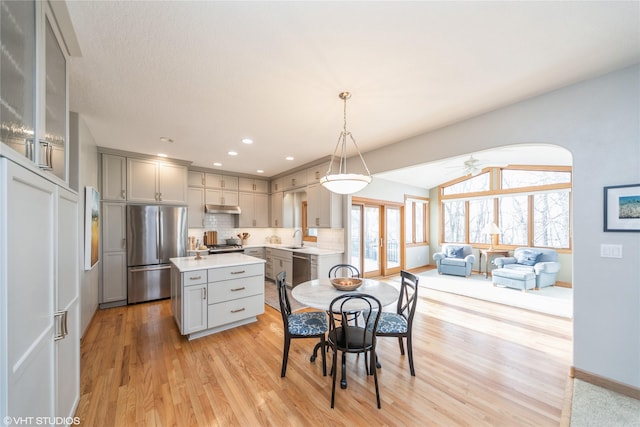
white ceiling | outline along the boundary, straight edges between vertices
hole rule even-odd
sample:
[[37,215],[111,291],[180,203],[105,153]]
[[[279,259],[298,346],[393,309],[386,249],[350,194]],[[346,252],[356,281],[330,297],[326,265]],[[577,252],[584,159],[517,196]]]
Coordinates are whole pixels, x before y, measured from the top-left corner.
[[[70,108],[82,114],[98,145],[148,154],[167,153],[170,157],[193,161],[194,165],[253,175],[261,168],[267,178],[332,153],[342,124],[342,102],[337,95],[345,89],[353,93],[347,111],[348,127],[364,152],[585,79],[640,62],[640,2],[450,2],[358,2],[68,1],[68,9],[83,56],[70,60]],[[477,158],[495,158],[496,153],[478,153]],[[254,145],[241,144],[242,137],[254,138]],[[161,136],[173,139],[172,145],[160,142]],[[229,150],[239,151],[238,157],[227,156]],[[385,173],[387,179],[400,179]]]

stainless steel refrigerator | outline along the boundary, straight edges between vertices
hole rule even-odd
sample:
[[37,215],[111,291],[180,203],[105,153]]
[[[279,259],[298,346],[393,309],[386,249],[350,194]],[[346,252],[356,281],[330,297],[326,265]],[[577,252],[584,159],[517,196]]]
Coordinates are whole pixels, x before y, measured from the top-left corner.
[[182,207],[151,205],[127,205],[127,222],[128,298],[129,304],[170,297],[170,269],[169,258],[186,256],[187,234],[187,207]]

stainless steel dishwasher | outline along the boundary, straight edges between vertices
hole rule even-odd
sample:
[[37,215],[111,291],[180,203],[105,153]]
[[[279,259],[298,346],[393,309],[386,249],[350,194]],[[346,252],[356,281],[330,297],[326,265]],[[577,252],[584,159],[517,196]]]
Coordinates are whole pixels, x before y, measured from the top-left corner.
[[306,254],[294,252],[292,256],[293,260],[293,264],[292,268],[293,272],[292,287],[294,287],[299,284],[311,279],[310,275],[311,267],[311,259],[310,254]]

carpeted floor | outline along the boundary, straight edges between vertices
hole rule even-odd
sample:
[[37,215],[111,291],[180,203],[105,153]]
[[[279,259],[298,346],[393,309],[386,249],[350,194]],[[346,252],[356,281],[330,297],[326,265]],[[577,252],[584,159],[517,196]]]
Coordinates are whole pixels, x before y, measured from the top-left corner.
[[491,277],[487,278],[482,274],[473,274],[468,277],[464,277],[449,275],[440,275],[434,269],[419,274],[421,286],[432,289],[517,307],[567,318],[573,318],[573,289],[556,286],[545,287],[539,290],[530,290],[526,292],[506,287],[492,286]]
[[[279,300],[277,292],[276,283],[266,280],[265,281],[265,303],[279,311],[280,311]],[[296,301],[291,295],[291,290],[287,288],[287,292],[291,306],[292,312],[300,309],[305,308],[305,306]]]
[[570,426],[575,427],[636,427],[640,426],[640,401],[603,388],[575,378],[573,394]]

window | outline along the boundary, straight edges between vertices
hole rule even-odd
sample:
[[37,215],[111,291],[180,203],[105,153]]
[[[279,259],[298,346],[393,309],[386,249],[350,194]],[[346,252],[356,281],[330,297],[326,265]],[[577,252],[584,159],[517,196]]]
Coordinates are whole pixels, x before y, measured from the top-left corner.
[[414,244],[428,244],[429,203],[428,199],[424,198],[411,197],[405,196],[405,241],[407,245]]
[[[440,188],[442,216],[441,221],[441,241],[449,243],[467,243],[479,245],[488,245],[490,237],[482,233],[483,227],[493,222],[497,223],[502,232],[499,236],[499,244],[505,246],[531,246],[571,249],[571,167],[543,167],[526,167],[492,168],[486,173],[470,178],[454,181]],[[497,182],[492,184],[491,175],[501,177]]]

